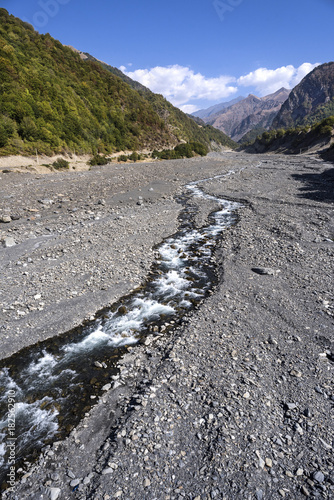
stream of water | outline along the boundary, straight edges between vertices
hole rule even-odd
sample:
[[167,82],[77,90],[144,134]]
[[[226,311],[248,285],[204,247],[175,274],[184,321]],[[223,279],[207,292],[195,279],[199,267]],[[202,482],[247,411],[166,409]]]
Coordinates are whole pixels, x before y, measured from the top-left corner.
[[[110,378],[117,373],[117,362],[126,350],[126,346],[136,344],[152,330],[153,326],[174,325],[180,322],[184,314],[201,301],[212,287],[215,279],[214,264],[212,260],[213,251],[224,230],[236,221],[236,210],[242,205],[206,194],[198,185],[210,179],[205,179],[187,185],[187,192],[182,201],[184,206],[180,218],[180,228],[177,233],[163,241],[157,250],[159,257],[154,263],[150,275],[142,286],[106,310],[101,311],[95,320],[60,336],[27,348],[0,363],[0,484],[8,482],[8,469],[13,463],[24,469],[24,461],[34,459],[46,444],[65,437],[91,407],[102,392],[102,387],[111,382]],[[215,202],[221,208],[210,215],[209,226],[196,229],[194,221],[196,206],[190,202],[196,197],[206,198]]]

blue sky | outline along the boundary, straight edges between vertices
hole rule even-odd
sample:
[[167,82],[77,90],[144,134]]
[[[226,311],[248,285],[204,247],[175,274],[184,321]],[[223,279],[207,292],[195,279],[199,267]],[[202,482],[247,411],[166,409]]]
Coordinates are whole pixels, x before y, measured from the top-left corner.
[[79,0],[3,0],[1,5],[14,15],[29,22],[41,33],[49,33],[64,44],[71,45],[121,69],[135,79],[140,81],[184,110],[189,112],[251,93],[261,96],[273,92],[283,86],[291,88],[317,64],[332,61],[334,57],[333,25],[334,17],[334,0],[170,0],[166,1],[152,0],[97,0],[90,2]]

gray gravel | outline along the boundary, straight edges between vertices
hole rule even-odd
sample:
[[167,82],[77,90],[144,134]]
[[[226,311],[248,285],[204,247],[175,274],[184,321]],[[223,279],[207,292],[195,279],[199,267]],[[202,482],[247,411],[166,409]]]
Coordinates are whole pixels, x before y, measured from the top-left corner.
[[[101,218],[84,220],[85,210],[74,212],[76,225],[68,227],[68,215],[64,221],[68,249],[75,245],[60,262],[47,260],[63,236],[55,231],[61,227],[60,214],[56,214],[49,251],[44,240],[39,248],[29,247],[30,263],[26,254],[7,259],[2,271],[8,293],[1,307],[11,311],[5,317],[2,341],[7,353],[48,334],[42,326],[49,322],[49,301],[56,286],[61,306],[66,311],[76,310],[75,320],[87,316],[87,297],[95,297],[89,314],[132,286],[145,275],[154,255],[152,245],[175,230],[179,207],[172,197],[181,191],[185,182],[226,172],[233,166],[236,174],[202,184],[206,192],[244,202],[238,224],[226,233],[215,254],[220,280],[210,297],[186,318],[184,323],[167,336],[149,337],[145,345],[130,348],[120,363],[120,374],[111,381],[112,386],[66,440],[46,448],[36,464],[28,466],[14,493],[4,494],[3,498],[18,499],[162,499],[273,499],[334,498],[333,370],[334,366],[333,327],[333,288],[334,220],[333,167],[313,157],[268,155],[258,156],[227,154],[192,160],[100,169],[77,176],[62,174],[34,179],[28,191],[39,199],[53,199],[58,191],[69,197],[65,189],[72,190],[72,207],[87,203],[94,216],[101,210]],[[23,204],[34,209],[29,199],[18,201],[26,181],[33,178],[14,176],[3,189],[14,196],[13,205],[4,206],[11,215],[15,207],[21,219],[0,225],[4,237],[10,235],[27,245],[26,235],[40,229],[24,217]],[[24,269],[31,273],[29,296],[40,294],[43,298],[33,300],[45,303],[42,310],[28,312],[20,319],[9,306],[28,281]],[[96,276],[106,277],[106,302],[99,299],[103,282],[98,278],[85,288],[82,266],[96,265]],[[201,207],[197,220],[203,224],[212,204],[198,202]],[[41,320],[39,334],[28,327],[35,317]],[[126,186],[139,186],[135,191],[116,186],[121,174]],[[16,331],[15,344],[12,348],[5,338]],[[17,249],[18,245],[1,250],[5,256]],[[47,271],[52,277],[33,285]],[[75,284],[80,296],[69,298]],[[22,228],[8,234],[7,229],[20,224]],[[95,235],[96,244],[88,248],[88,240]],[[96,205],[98,194],[106,203]],[[120,204],[120,190],[126,191],[124,198]],[[143,196],[143,205],[137,205],[138,196]],[[133,247],[127,245],[134,232]],[[28,266],[17,265],[16,257]],[[126,277],[132,259],[133,270]],[[105,275],[112,264],[114,272]],[[79,267],[77,276],[70,272]],[[148,191],[155,181],[155,191]],[[63,323],[54,321],[55,328]]]

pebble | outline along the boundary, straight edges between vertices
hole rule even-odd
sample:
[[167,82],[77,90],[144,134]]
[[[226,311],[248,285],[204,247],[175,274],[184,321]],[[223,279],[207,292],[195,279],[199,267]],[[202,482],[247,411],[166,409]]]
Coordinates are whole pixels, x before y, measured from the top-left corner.
[[56,500],[60,497],[61,493],[61,489],[59,488],[49,488],[49,492],[48,490],[50,500]]
[[73,487],[75,487],[79,485],[81,481],[80,479],[74,479],[70,482],[70,486]]
[[301,426],[297,423],[294,424],[294,429],[298,434],[303,435],[304,433],[304,432]]
[[301,492],[307,497],[311,496],[310,495],[310,493],[307,488],[303,485],[301,487]]
[[0,219],[0,222],[5,223],[10,223],[12,220],[11,216],[7,215],[3,215]]
[[296,408],[297,408],[297,404],[293,403],[286,403],[286,406],[288,410],[292,410]]
[[114,472],[113,468],[109,467],[107,468],[106,468],[102,471],[102,475],[106,475],[111,474]]
[[9,248],[15,246],[16,244],[15,239],[11,237],[7,237],[2,240],[2,243],[5,248]]
[[38,202],[43,205],[51,205],[55,202],[51,199],[39,199]]
[[251,268],[253,269],[251,270],[255,273],[262,275],[276,275],[281,271],[270,268],[260,267]]
[[257,489],[256,492],[256,499],[259,500],[263,500],[264,496],[264,494],[262,490],[261,489]]
[[320,471],[316,471],[312,474],[312,478],[319,483],[321,483],[323,482],[325,478],[323,473]]

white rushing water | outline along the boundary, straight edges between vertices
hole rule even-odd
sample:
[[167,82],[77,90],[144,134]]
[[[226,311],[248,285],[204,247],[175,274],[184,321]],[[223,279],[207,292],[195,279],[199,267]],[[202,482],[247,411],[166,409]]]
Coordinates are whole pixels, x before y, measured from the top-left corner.
[[[242,205],[206,194],[197,185],[211,179],[206,179],[191,183],[187,187],[192,196],[205,198],[216,202],[221,208],[212,215],[212,224],[200,229],[187,227],[164,241],[158,249],[159,257],[156,263],[157,269],[152,278],[145,286],[133,295],[125,299],[116,311],[110,311],[88,328],[78,341],[66,342],[56,353],[41,349],[25,361],[23,366],[13,374],[7,367],[0,370],[0,385],[1,389],[0,404],[2,413],[0,417],[0,466],[6,467],[6,445],[8,421],[7,402],[11,390],[15,392],[16,412],[17,453],[25,455],[27,447],[37,447],[57,434],[59,427],[57,416],[62,415],[66,406],[71,406],[70,398],[79,384],[80,370],[85,365],[87,357],[93,357],[103,349],[111,349],[137,343],[149,325],[178,317],[193,306],[193,301],[198,301],[205,296],[212,285],[205,267],[211,266],[210,261],[217,239],[227,227],[233,223],[233,213]],[[221,178],[234,173],[231,171],[216,178]]]

